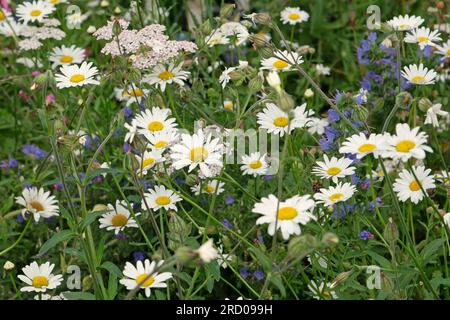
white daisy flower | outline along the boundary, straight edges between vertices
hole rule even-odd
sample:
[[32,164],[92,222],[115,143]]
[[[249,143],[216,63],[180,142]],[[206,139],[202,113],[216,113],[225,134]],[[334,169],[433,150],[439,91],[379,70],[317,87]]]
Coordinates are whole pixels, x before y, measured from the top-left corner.
[[419,27],[424,21],[424,19],[420,17],[407,15],[403,16],[399,16],[395,17],[387,22],[387,24],[397,31],[408,31]]
[[282,72],[291,70],[292,66],[296,64],[303,64],[302,56],[295,52],[289,52],[285,50],[283,51],[278,51],[274,53],[274,57],[267,58],[261,60],[262,67],[259,69],[266,70],[277,71],[277,72],[281,71]]
[[67,3],[67,0],[47,0],[48,3],[55,6],[59,4],[66,3]]
[[167,84],[175,83],[183,87],[185,81],[189,78],[190,72],[182,70],[183,62],[176,66],[171,62],[167,68],[164,64],[159,64],[154,67],[151,73],[145,76],[142,81],[143,83],[147,83],[151,85],[155,85],[161,89],[164,92]]
[[94,78],[98,73],[98,69],[94,66],[92,62],[83,62],[80,66],[76,65],[67,65],[63,66],[58,70],[62,73],[54,75],[57,83],[56,84],[59,89],[78,86],[82,86],[90,84],[97,85],[101,83]]
[[76,47],[75,45],[68,47],[63,45],[60,47],[55,47],[50,54],[49,59],[52,63],[52,68],[55,68],[60,65],[65,65],[78,64],[82,63],[85,57],[85,53],[83,48]]
[[235,41],[234,45],[239,45],[243,43],[248,39],[249,33],[246,27],[240,23],[238,22],[230,21],[232,22],[227,22],[221,25],[219,29],[219,32],[230,40],[234,40]]
[[229,82],[231,80],[230,73],[236,70],[238,68],[234,67],[229,67],[231,68],[226,68],[222,73],[219,78],[219,81],[222,86],[224,89]]
[[140,175],[141,171],[143,175],[146,175],[148,171],[156,166],[157,164],[165,161],[165,159],[162,155],[161,151],[157,150],[147,150],[145,151],[144,151],[143,155],[135,155],[136,159],[137,160],[139,165],[139,169],[137,171]]
[[149,142],[149,146],[151,149],[163,151],[170,147],[177,141],[178,141],[179,135],[177,129],[172,129],[174,130],[167,130],[151,133],[147,132],[146,131],[144,135]]
[[228,262],[226,261],[231,261],[232,259],[232,255],[230,254],[224,254],[223,251],[223,247],[221,244],[218,248],[218,255],[216,259],[217,262],[221,268],[226,269],[228,266]]
[[199,257],[204,263],[208,263],[218,258],[218,252],[216,248],[215,248],[213,244],[213,240],[210,238],[203,244],[197,249],[196,248],[195,253],[197,253]]
[[327,206],[330,206],[334,204],[339,202],[343,202],[351,198],[356,191],[356,187],[348,183],[344,183],[340,182],[335,186],[331,186],[327,189],[323,188],[320,189],[320,192],[314,194],[314,198],[316,199],[318,203],[322,203]]
[[412,203],[416,204],[424,198],[424,195],[421,188],[422,187],[425,191],[436,187],[434,183],[433,175],[431,175],[431,169],[427,169],[423,166],[413,166],[412,168],[417,178],[417,181],[413,174],[409,171],[405,169],[401,172],[400,172],[399,176],[395,181],[393,185],[393,189],[397,194],[400,201],[405,202],[409,199]]
[[267,173],[268,169],[267,155],[265,154],[261,155],[259,152],[255,152],[248,155],[243,155],[242,158],[242,162],[241,171],[243,171],[243,174],[253,175],[255,177],[259,175],[264,175]]
[[440,35],[439,31],[432,31],[428,28],[424,27],[421,27],[408,32],[404,40],[407,43],[417,43],[422,50],[427,46],[436,46],[436,41],[441,41]]
[[66,16],[66,22],[69,27],[80,27],[80,26],[83,22],[87,20],[90,15],[90,13],[86,13],[82,14],[81,12],[74,12],[74,13],[67,15]]
[[7,37],[11,37],[19,35],[21,31],[24,26],[22,23],[19,23],[12,19],[10,19],[9,18],[8,23],[0,23],[0,34],[1,34]]
[[126,105],[129,106],[134,103],[138,103],[138,105],[141,105],[142,101],[148,96],[149,90],[147,89],[141,88],[135,85],[135,84],[131,84],[126,88],[114,88],[115,98],[119,101],[123,102],[122,101],[126,102]]
[[437,73],[433,69],[429,69],[423,66],[422,62],[419,66],[412,64],[408,66],[405,66],[401,72],[403,78],[404,78],[413,84],[420,85],[425,85],[434,84]]
[[150,109],[146,109],[136,116],[136,124],[138,128],[138,132],[145,135],[147,133],[154,134],[152,133],[168,130],[172,130],[177,126],[175,118],[170,117],[171,113],[170,109],[166,108],[162,109],[158,107],[153,107]]
[[[176,203],[182,200],[174,191],[165,188],[162,184],[161,186],[156,186],[152,189],[148,190],[148,193],[144,193],[145,201],[151,210],[158,211],[161,207],[167,210],[173,209],[171,210],[177,211]],[[144,200],[141,207],[145,207]]]
[[450,39],[446,41],[448,42],[442,44],[442,46],[438,45],[435,47],[438,49],[437,54],[443,55],[445,59],[450,57]]
[[450,212],[448,213],[446,213],[443,218],[444,222],[447,226],[449,229],[450,227]]
[[7,24],[6,21],[11,22],[9,21],[13,21],[13,19],[11,19],[11,12],[7,12],[3,10],[5,9],[0,8],[0,25],[5,24]]
[[435,179],[440,182],[446,184],[450,183],[450,171],[442,170],[434,175]]
[[103,214],[99,220],[100,224],[100,228],[106,228],[106,230],[114,230],[115,234],[117,234],[122,231],[126,228],[132,227],[133,228],[137,228],[138,226],[135,220],[133,219],[125,201],[116,200],[115,208],[112,204],[107,204],[107,212]]
[[217,29],[215,30],[213,30],[210,35],[206,37],[206,44],[210,47],[212,47],[216,45],[224,45],[229,43],[230,41],[224,34]]
[[347,138],[340,148],[338,152],[345,154],[355,154],[359,160],[367,155],[372,153],[376,158],[384,151],[385,147],[385,143],[384,136],[380,134],[371,134],[368,138],[364,133],[360,132],[362,133],[352,135],[352,136]]
[[51,196],[49,191],[45,192],[43,188],[38,189],[35,187],[23,189],[21,196],[16,197],[16,203],[25,207],[21,212],[24,218],[28,212],[29,213],[33,214],[33,217],[36,222],[38,222],[41,216],[43,218],[48,218],[54,216],[59,216],[59,211],[58,202],[55,198],[55,196]]
[[150,260],[146,259],[143,264],[142,261],[137,261],[136,268],[132,263],[128,262],[125,265],[123,272],[124,278],[119,281],[122,285],[126,286],[127,290],[134,290],[139,284],[141,289],[144,289],[146,297],[150,297],[151,292],[151,288],[167,288],[166,280],[172,278],[172,273],[168,272],[159,273],[155,270],[163,265],[164,261],[162,260],[157,263],[153,262],[150,263]]
[[326,154],[324,154],[324,162],[320,161],[317,162],[317,166],[313,168],[312,173],[316,175],[325,179],[331,179],[335,183],[337,183],[339,178],[343,178],[347,176],[351,175],[355,173],[355,166],[350,166],[353,162],[352,160],[344,157],[339,159],[333,156],[330,160]]
[[257,114],[257,122],[262,128],[266,129],[269,133],[278,134],[282,136],[286,133],[290,132],[297,128],[302,128],[306,126],[309,121],[308,114],[306,111],[306,104],[297,107],[291,112],[292,117],[286,112],[282,110],[276,105],[273,103],[267,103],[265,109]]
[[312,298],[319,300],[328,300],[337,299],[338,297],[334,290],[333,292],[332,289],[332,285],[330,282],[326,283],[322,282],[319,285],[314,281],[312,279],[308,285],[308,289],[314,294]]
[[221,194],[224,190],[224,185],[226,185],[222,182],[217,180],[211,180],[209,181],[203,181],[192,187],[191,186],[191,190],[195,195],[199,195],[200,193],[213,194],[217,194],[217,195]]
[[25,292],[46,292],[47,289],[51,290],[56,288],[62,283],[63,277],[62,275],[57,275],[51,274],[55,266],[49,262],[39,265],[35,261],[21,269],[24,274],[17,277],[28,285],[20,289],[20,291]]
[[281,20],[283,24],[287,24],[294,25],[299,23],[308,21],[309,19],[309,14],[305,11],[299,9],[301,8],[297,7],[287,7],[281,11],[280,16],[281,14],[280,20]]
[[17,7],[16,11],[16,15],[19,19],[19,21],[23,21],[24,23],[33,22],[41,22],[51,14],[55,9],[55,7],[51,5],[44,1],[39,0],[39,1],[28,2],[24,2]]
[[223,167],[222,158],[224,146],[219,142],[219,138],[212,139],[211,133],[206,136],[202,129],[199,129],[194,135],[182,134],[180,142],[171,147],[171,157],[173,161],[173,167],[177,170],[181,169],[189,165],[188,171],[190,172],[198,166],[202,174],[206,177],[212,177],[213,175],[210,167],[213,166]]
[[308,132],[312,134],[324,135],[323,134],[325,133],[325,129],[328,125],[329,127],[329,122],[326,118],[310,117],[309,116],[309,121],[307,124]]
[[268,229],[269,235],[273,236],[276,232],[275,227],[281,231],[284,240],[287,240],[292,234],[299,235],[301,231],[299,224],[305,225],[311,220],[316,220],[316,218],[312,212],[315,206],[315,202],[311,199],[309,195],[301,196],[297,195],[283,201],[279,201],[276,196],[272,194],[267,197],[262,198],[260,202],[255,204],[252,212],[263,215],[257,219],[256,224],[269,224]]
[[317,64],[315,67],[318,76],[323,75],[327,76],[330,75],[331,68],[323,65],[324,64]]
[[383,154],[384,157],[390,157],[396,159],[398,158],[404,162],[410,158],[423,159],[425,158],[425,152],[429,152],[432,153],[433,151],[429,146],[425,145],[428,137],[426,133],[419,131],[421,127],[417,127],[411,130],[407,123],[398,123],[396,126],[396,135],[385,134],[386,150]]
[[427,110],[426,117],[424,124],[432,124],[433,127],[439,127],[439,122],[437,116],[441,116],[445,118],[449,116],[449,112],[442,110],[441,111],[442,106],[443,105],[439,103],[433,105]]
[[234,101],[228,100],[224,100],[223,103],[223,108],[229,110],[233,110],[234,107],[233,102]]
[[124,126],[127,130],[127,132],[125,135],[124,141],[127,142],[132,143],[134,140],[134,138],[137,133],[137,123],[136,119],[131,120],[131,124],[125,123],[124,122]]

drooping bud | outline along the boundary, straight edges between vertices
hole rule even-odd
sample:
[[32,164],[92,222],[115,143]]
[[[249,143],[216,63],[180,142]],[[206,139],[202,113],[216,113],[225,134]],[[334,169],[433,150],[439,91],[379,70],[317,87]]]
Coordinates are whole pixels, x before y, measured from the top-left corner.
[[255,93],[261,90],[263,85],[263,79],[261,78],[262,77],[256,76],[249,81],[249,85],[248,86],[251,93]]
[[295,105],[295,103],[292,97],[285,91],[284,90],[280,90],[278,93],[277,105],[281,108],[280,109],[286,112],[287,112],[291,111],[294,107]]
[[394,222],[392,218],[393,217],[390,217],[385,227],[383,235],[386,241],[391,244],[395,244],[395,243],[399,238],[399,232],[397,226]]
[[264,25],[270,25],[272,21],[272,19],[270,15],[266,13],[257,13],[253,15],[253,20],[257,23]]
[[228,3],[224,3],[220,9],[219,15],[221,19],[226,19],[231,16],[235,8],[235,4]]
[[396,96],[395,100],[395,104],[399,106],[399,107],[403,109],[407,109],[411,104],[413,100],[413,99],[412,95],[409,92],[403,91]]
[[278,92],[282,91],[281,86],[281,81],[279,76],[277,72],[273,71],[272,71],[267,74],[266,79],[269,85],[270,86],[276,90]]
[[334,246],[339,243],[339,239],[337,235],[333,233],[329,232],[328,232],[324,234],[322,238],[322,243],[328,246]]
[[418,105],[419,109],[424,112],[425,112],[430,108],[431,108],[433,104],[432,103],[428,98],[424,97],[423,97],[419,100]]
[[108,207],[106,205],[102,204],[98,204],[94,205],[94,206],[92,210],[92,212],[96,212],[107,211],[108,209]]
[[288,253],[290,257],[295,258],[301,257],[304,256],[310,252],[315,248],[317,247],[317,243],[316,238],[309,234],[305,234],[303,235],[297,236],[291,239],[288,244]]
[[330,288],[334,288],[339,285],[346,281],[353,272],[353,270],[350,270],[350,271],[339,273],[336,277],[332,282],[330,286]]

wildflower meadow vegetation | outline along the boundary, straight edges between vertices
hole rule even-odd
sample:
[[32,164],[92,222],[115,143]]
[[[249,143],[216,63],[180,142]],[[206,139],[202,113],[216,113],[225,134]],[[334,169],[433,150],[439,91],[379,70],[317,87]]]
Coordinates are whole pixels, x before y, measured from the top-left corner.
[[450,299],[450,216],[450,116],[449,112],[450,52],[449,1],[399,1],[252,0],[229,1],[105,0],[0,0],[0,18],[0,299],[37,300],[164,300],[355,299]]

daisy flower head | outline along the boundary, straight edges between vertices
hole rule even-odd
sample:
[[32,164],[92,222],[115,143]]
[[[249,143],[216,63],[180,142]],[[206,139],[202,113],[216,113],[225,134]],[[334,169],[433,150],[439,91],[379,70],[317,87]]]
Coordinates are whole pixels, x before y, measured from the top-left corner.
[[48,3],[48,2],[40,0],[36,1],[37,0],[30,2],[24,2],[18,6],[16,10],[16,14],[19,19],[19,21],[23,21],[25,24],[29,22],[41,22],[51,14],[56,8]]
[[223,108],[229,110],[233,110],[234,106],[233,101],[229,100],[224,100],[223,103]]
[[24,275],[18,275],[18,278],[28,285],[20,289],[20,291],[25,292],[46,292],[47,289],[51,290],[56,288],[62,283],[63,277],[62,275],[57,275],[51,274],[55,266],[49,262],[39,265],[35,261],[21,269]]
[[297,7],[286,7],[285,9],[281,11],[280,16],[281,14],[280,20],[281,20],[283,24],[287,24],[294,25],[299,23],[308,21],[309,19],[309,14],[305,11],[299,9],[301,8]]
[[445,118],[449,116],[449,112],[442,110],[442,104],[438,103],[433,105],[427,110],[426,114],[426,118],[424,122],[424,124],[432,124],[432,126],[436,128],[440,126],[438,120],[438,116],[444,117]]
[[234,44],[237,45],[243,44],[248,38],[249,34],[248,29],[242,24],[238,22],[231,21],[225,23],[220,26],[219,31],[223,36],[228,38],[231,41],[229,42],[234,41]]
[[4,9],[0,7],[0,26],[1,24],[5,24],[7,25],[6,21],[11,19],[12,14],[11,16],[11,12],[6,12]]
[[83,62],[85,55],[84,49],[77,47],[73,45],[69,47],[63,45],[60,47],[55,47],[50,54],[49,59],[52,63],[52,67],[55,68],[58,66],[63,65],[79,64]]
[[330,124],[328,120],[326,118],[310,117],[309,116],[309,120],[307,124],[308,131],[310,134],[314,134],[323,135],[325,132],[325,128]]
[[429,69],[423,66],[422,62],[419,66],[412,64],[408,66],[405,66],[401,72],[403,78],[407,79],[411,84],[420,85],[425,85],[434,84],[437,73],[433,69]]
[[139,173],[143,173],[141,174],[146,175],[148,171],[152,169],[158,164],[165,161],[165,159],[162,155],[161,151],[157,150],[147,150],[141,155],[135,155],[136,160],[138,161],[139,167],[137,171]]
[[206,44],[210,47],[212,47],[216,45],[224,45],[229,43],[230,41],[224,34],[217,29],[216,29],[212,31],[210,35],[206,37]]
[[438,48],[437,53],[444,56],[444,58],[449,58],[450,56],[450,39],[446,41],[448,42],[442,44],[442,46],[438,45],[436,46],[437,50]]
[[431,169],[427,169],[423,166],[413,166],[412,168],[414,172],[417,179],[415,178],[413,173],[405,169],[401,172],[400,172],[399,176],[395,181],[393,185],[393,189],[397,194],[400,201],[405,202],[408,200],[415,204],[419,203],[424,197],[422,189],[425,191],[429,189],[435,188],[434,179],[432,174],[431,176]]
[[131,120],[131,124],[129,124],[125,122],[124,125],[124,126],[127,131],[125,135],[124,141],[127,142],[131,143],[133,142],[138,130],[137,127],[137,123],[136,119]]
[[138,226],[135,220],[131,216],[130,212],[127,207],[127,202],[123,201],[116,200],[115,208],[112,204],[107,204],[107,212],[103,214],[99,220],[100,224],[100,228],[106,228],[106,230],[114,230],[115,234],[117,234],[122,231],[126,228],[137,228]]
[[230,261],[234,258],[233,257],[231,254],[227,254],[223,253],[223,246],[221,245],[219,246],[218,247],[218,255],[216,260],[220,267],[224,269],[226,269],[228,266],[228,261]]
[[273,103],[267,103],[265,109],[257,114],[257,123],[262,127],[260,128],[266,129],[269,133],[278,134],[282,136],[286,133],[290,132],[297,128],[301,128],[306,126],[309,121],[308,114],[306,111],[306,104],[296,107],[290,114],[282,110],[276,105]]
[[289,52],[285,50],[283,51],[279,51],[275,52],[274,57],[267,58],[261,60],[262,67],[260,69],[264,70],[275,71],[279,72],[290,71],[292,67],[292,65],[301,64],[303,63],[302,57],[297,53],[293,51]]
[[327,189],[323,188],[320,189],[320,192],[314,194],[314,198],[316,199],[318,203],[322,203],[327,206],[330,206],[334,204],[339,202],[343,202],[351,198],[356,191],[355,186],[349,183],[344,183],[340,182],[335,186],[331,186]]
[[182,134],[180,142],[171,147],[171,157],[173,161],[173,166],[177,171],[188,166],[188,171],[190,172],[197,167],[199,167],[201,174],[208,178],[213,176],[213,172],[210,167],[216,166],[221,168],[223,166],[222,159],[224,148],[223,144],[219,143],[219,138],[212,138],[212,134],[205,134],[201,128],[194,135],[187,134]]
[[324,154],[324,161],[318,161],[317,166],[313,168],[312,173],[322,178],[327,179],[331,179],[335,183],[337,183],[339,178],[343,178],[347,176],[355,174],[355,167],[350,166],[353,162],[352,160],[344,157],[339,159],[333,156],[330,160],[326,154]]
[[332,284],[328,282],[329,283],[322,282],[318,284],[314,281],[312,279],[308,285],[308,289],[313,293],[313,298],[319,300],[328,300],[337,299],[338,297],[334,290],[333,292],[332,289]]
[[218,252],[213,243],[213,239],[210,238],[197,249],[196,248],[195,252],[203,263],[208,263],[218,258]]
[[339,150],[340,153],[345,154],[355,154],[358,159],[361,159],[367,155],[372,154],[377,158],[384,150],[385,143],[384,136],[380,134],[371,134],[367,137],[363,132],[353,135],[345,140]]
[[166,108],[162,109],[158,107],[153,107],[150,109],[146,109],[136,116],[136,125],[138,128],[138,132],[145,135],[147,133],[153,134],[154,133],[173,129],[177,126],[175,118],[170,117],[171,113],[170,109]]
[[281,230],[282,235],[284,240],[287,240],[292,234],[299,235],[301,231],[299,224],[305,225],[311,220],[316,220],[316,217],[312,213],[316,203],[311,199],[309,195],[301,196],[297,195],[288,199],[281,201],[275,196],[272,194],[267,197],[262,198],[260,202],[255,204],[251,212],[263,215],[257,219],[256,224],[269,224],[268,229],[269,235],[273,236],[277,230]]
[[399,159],[404,162],[410,158],[423,159],[425,158],[425,152],[429,152],[432,153],[433,151],[430,147],[426,145],[427,139],[428,138],[427,134],[423,132],[419,132],[420,127],[418,127],[411,129],[407,123],[398,123],[396,126],[396,135],[385,134],[386,146],[385,144],[386,149],[382,156],[386,157],[390,157],[395,159]]
[[1,21],[0,24],[0,34],[5,36],[8,37],[13,37],[18,34],[20,34],[21,30],[25,27],[22,23],[19,23],[12,19],[9,19],[7,24],[5,19],[3,23]]
[[404,40],[407,43],[417,43],[422,50],[427,46],[436,46],[436,41],[441,41],[440,35],[439,31],[435,30],[436,31],[431,31],[430,29],[425,27],[421,27],[421,28],[414,29],[408,32]]
[[160,268],[163,265],[164,261],[162,260],[157,263],[154,261],[150,262],[149,258],[144,261],[137,261],[136,266],[129,262],[126,263],[123,272],[124,278],[119,281],[122,285],[126,286],[127,290],[133,290],[138,286],[142,289],[144,289],[146,297],[150,297],[151,292],[151,288],[166,288],[167,284],[164,282],[171,278],[172,278],[172,273],[168,272],[158,273],[156,268]]
[[400,16],[395,17],[387,22],[387,24],[397,31],[408,31],[419,27],[424,21],[424,19],[420,17],[414,16],[410,16],[406,14],[405,16],[400,15]]
[[268,166],[267,155],[265,154],[261,155],[260,152],[255,152],[248,155],[243,155],[242,158],[242,162],[241,171],[243,171],[243,174],[253,175],[255,177],[259,175],[264,175],[266,174],[268,170]]
[[56,84],[59,89],[71,87],[82,86],[90,84],[97,85],[101,83],[94,78],[98,73],[97,67],[93,66],[92,62],[88,63],[84,61],[81,65],[66,65],[62,66],[59,70],[61,73],[55,75]]
[[190,72],[182,70],[183,62],[176,66],[171,62],[167,67],[163,64],[159,64],[154,67],[151,73],[143,78],[142,82],[157,86],[164,92],[167,84],[175,83],[183,87],[185,81],[189,78]]
[[226,68],[222,73],[219,78],[219,81],[222,86],[223,90],[224,89],[231,79],[231,73],[235,71],[238,68],[236,67],[228,67],[230,68]]
[[131,84],[124,88],[116,88],[114,89],[115,97],[118,101],[125,102],[126,102],[127,107],[134,103],[138,103],[139,106],[148,95],[149,91],[148,89],[141,88],[135,84]]
[[171,210],[177,211],[176,203],[182,200],[174,191],[165,188],[162,184],[161,186],[155,186],[154,189],[150,189],[149,192],[144,194],[145,199],[142,203],[141,207],[145,207],[145,201],[151,210],[157,211],[159,209],[163,208],[167,210],[173,209]]
[[47,0],[48,3],[55,6],[56,5],[64,3],[67,3],[67,0]]
[[174,129],[170,130],[168,130],[151,133],[147,132],[145,132],[144,136],[145,136],[149,143],[149,147],[154,150],[164,151],[170,147],[177,141],[179,137],[178,130]]
[[326,76],[330,75],[331,72],[331,68],[323,65],[324,64],[317,64],[315,67],[315,69],[317,73],[318,76],[322,75]]
[[444,170],[442,170],[434,175],[435,179],[440,182],[446,184],[450,184],[450,171]]
[[24,207],[21,212],[24,218],[27,213],[31,213],[35,221],[38,222],[41,216],[43,218],[48,218],[54,216],[59,216],[59,211],[58,202],[55,198],[55,196],[51,196],[49,191],[45,192],[43,188],[38,189],[35,187],[23,189],[21,196],[16,197],[16,203]]
[[191,191],[196,195],[200,195],[200,193],[213,194],[217,194],[217,195],[221,194],[224,190],[224,187],[225,183],[217,180],[211,180],[209,181],[203,182],[191,187]]

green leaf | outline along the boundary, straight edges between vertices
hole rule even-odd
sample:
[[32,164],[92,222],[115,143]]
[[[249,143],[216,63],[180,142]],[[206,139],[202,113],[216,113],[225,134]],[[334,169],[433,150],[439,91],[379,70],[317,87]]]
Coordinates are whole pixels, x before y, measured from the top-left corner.
[[63,241],[66,241],[76,236],[76,235],[73,231],[69,230],[61,230],[60,232],[56,233],[48,240],[42,245],[39,251],[38,256],[42,256],[43,255],[58,244]]
[[117,289],[118,285],[117,278],[118,278],[115,273],[110,272],[108,283],[108,298],[111,300],[113,300],[117,294]]
[[95,296],[91,293],[85,292],[65,292],[64,295],[68,300],[96,300]]
[[286,296],[286,291],[280,274],[278,274],[273,276],[272,276],[270,280],[280,291],[282,295],[282,296]]
[[107,211],[99,211],[97,212],[89,213],[86,217],[81,223],[81,231],[82,231],[88,226],[92,223],[97,220],[97,218],[106,212]]
[[263,268],[266,272],[270,272],[272,269],[272,265],[270,261],[263,252],[259,249],[255,247],[252,247],[248,249],[254,258],[256,260],[261,264]]
[[123,277],[122,276],[122,272],[113,262],[107,261],[106,260],[100,267],[104,269],[109,271],[112,275],[113,274],[119,278]]
[[369,255],[383,268],[386,269],[391,269],[392,267],[390,262],[385,258],[372,251],[369,251],[368,254]]
[[218,281],[220,278],[220,267],[218,263],[216,262],[212,262],[208,264],[207,263],[206,267],[208,270],[212,275],[215,281]]
[[441,238],[434,240],[429,243],[424,247],[420,253],[424,262],[430,262],[438,249],[442,247],[445,241],[445,239]]

